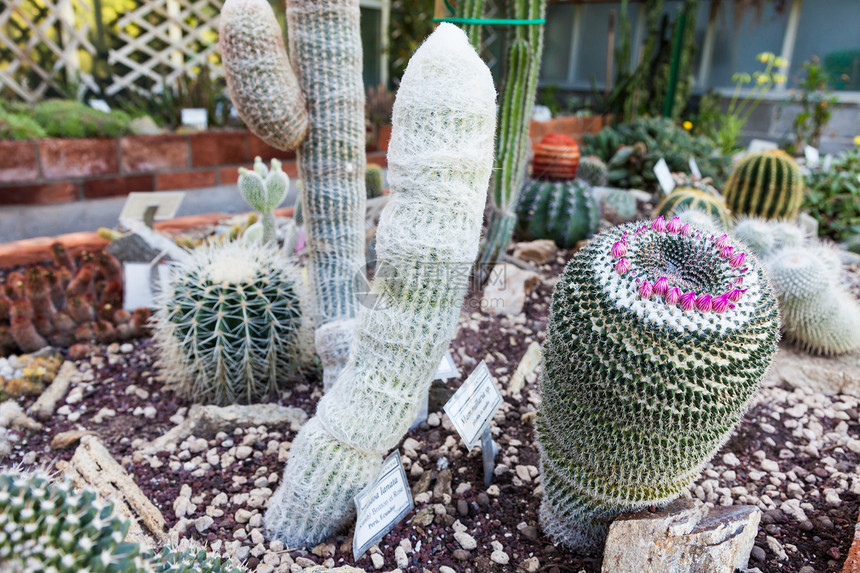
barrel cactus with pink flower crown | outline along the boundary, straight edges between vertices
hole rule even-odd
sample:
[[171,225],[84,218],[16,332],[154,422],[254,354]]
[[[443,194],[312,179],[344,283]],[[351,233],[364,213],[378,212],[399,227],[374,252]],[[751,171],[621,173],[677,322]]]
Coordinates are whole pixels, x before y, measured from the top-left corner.
[[544,367],[540,382],[542,401],[537,419],[543,490],[540,514],[542,529],[556,541],[579,549],[601,543],[612,520],[622,512],[670,502],[688,488],[740,420],[776,352],[779,333],[778,305],[772,288],[759,263],[728,236],[704,232],[680,221],[661,217],[649,223],[628,223],[600,234],[578,251],[566,268],[554,292],[544,351]]

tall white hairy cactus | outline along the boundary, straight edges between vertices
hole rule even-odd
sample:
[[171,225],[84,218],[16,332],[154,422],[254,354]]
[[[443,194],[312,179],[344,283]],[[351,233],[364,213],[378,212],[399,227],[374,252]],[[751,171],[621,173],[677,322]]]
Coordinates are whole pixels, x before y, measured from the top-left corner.
[[321,400],[316,414],[294,440],[281,485],[269,504],[264,522],[269,533],[292,547],[316,543],[341,528],[351,518],[352,498],[375,477],[384,454],[398,443],[416,416],[420,399],[428,389],[434,371],[454,334],[471,267],[477,254],[483,210],[492,163],[495,122],[495,92],[490,72],[469,44],[466,34],[451,24],[442,24],[413,55],[402,80],[393,111],[393,131],[388,154],[391,199],[382,215],[376,238],[380,269],[369,294],[377,304],[360,309],[355,341],[347,366]]
[[286,10],[290,52],[288,61],[280,28],[267,0],[227,0],[221,11],[219,38],[227,84],[234,106],[251,130],[272,146],[285,150],[297,148],[299,176],[303,183],[301,198],[308,244],[310,276],[313,290],[313,317],[317,329],[315,345],[324,367],[324,382],[327,388],[345,363],[354,330],[357,305],[352,281],[356,272],[364,268],[365,158],[364,88],[362,78],[362,54],[359,23],[359,0],[287,0]]

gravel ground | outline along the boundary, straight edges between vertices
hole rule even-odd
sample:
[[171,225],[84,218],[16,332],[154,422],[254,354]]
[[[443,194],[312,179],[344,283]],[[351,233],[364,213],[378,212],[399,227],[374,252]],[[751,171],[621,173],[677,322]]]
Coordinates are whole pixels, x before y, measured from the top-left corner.
[[[211,439],[190,437],[171,450],[145,456],[135,450],[144,442],[158,437],[183,418],[190,404],[162,389],[150,340],[98,348],[93,356],[78,362],[79,372],[64,403],[40,434],[20,434],[11,456],[1,463],[48,464],[71,457],[73,449],[54,451],[49,446],[52,436],[68,429],[84,429],[96,432],[163,514],[176,533],[208,543],[212,549],[245,560],[252,572],[297,571],[314,564],[335,565],[352,564],[370,571],[435,572],[532,571],[588,573],[600,571],[601,555],[580,555],[552,545],[541,533],[536,520],[541,491],[532,421],[539,402],[534,373],[527,377],[521,393],[507,393],[508,382],[530,343],[542,341],[551,292],[568,253],[561,253],[556,261],[539,269],[544,280],[527,299],[524,313],[514,317],[495,317],[482,312],[479,298],[469,297],[451,352],[463,376],[448,385],[455,388],[483,357],[503,391],[505,400],[494,421],[493,434],[501,449],[493,485],[484,489],[480,449],[467,452],[444,414],[435,413],[406,436],[400,449],[417,508],[374,548],[354,564],[351,555],[351,531],[305,552],[264,540],[261,528],[262,512],[279,480],[294,434],[286,428],[260,427],[220,434]],[[753,504],[765,511],[750,566],[763,572],[839,572],[850,545],[860,504],[859,400],[848,395],[827,396],[800,389],[790,389],[768,379],[737,430],[690,489],[690,497],[712,505]],[[279,403],[300,407],[311,415],[321,394],[318,379],[282,393]]]

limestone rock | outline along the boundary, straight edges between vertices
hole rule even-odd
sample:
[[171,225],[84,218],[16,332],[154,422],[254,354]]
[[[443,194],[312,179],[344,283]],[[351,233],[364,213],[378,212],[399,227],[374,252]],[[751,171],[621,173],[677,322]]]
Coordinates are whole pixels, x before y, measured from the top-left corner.
[[827,394],[848,394],[860,398],[860,357],[855,353],[836,357],[814,356],[783,342],[775,358],[769,375],[793,387],[803,387]]
[[686,573],[693,571],[700,573],[730,573],[746,567],[755,539],[762,511],[753,506],[735,506],[717,507],[709,510],[704,506],[697,506],[690,500],[677,500],[657,512],[641,510],[623,514],[611,524],[605,548],[601,573]]
[[281,406],[274,404],[255,404],[251,405],[234,405],[223,407],[211,405],[195,405],[191,407],[185,420],[160,437],[140,448],[143,453],[153,453],[167,449],[169,445],[176,445],[189,436],[213,438],[220,430],[231,434],[236,427],[243,428],[261,426],[273,427],[288,425],[291,431],[296,432],[307,419],[307,413],[298,408]]
[[85,436],[90,435],[94,435],[94,432],[86,430],[68,430],[70,431],[61,432],[55,435],[52,439],[50,445],[51,449],[56,450],[66,449],[76,444]]
[[56,404],[67,392],[71,383],[73,376],[77,374],[77,369],[72,361],[65,361],[49,387],[44,390],[36,401],[28,410],[29,414],[39,419],[45,420],[50,418],[53,414]]
[[519,394],[525,386],[525,378],[534,371],[540,363],[542,355],[540,345],[536,342],[532,342],[521,360],[508,385],[508,390],[510,394]]
[[523,242],[515,244],[513,250],[513,256],[522,261],[537,264],[545,264],[554,260],[558,252],[558,248],[554,241],[545,239],[527,242]]
[[100,496],[114,503],[117,513],[129,519],[131,524],[126,540],[141,543],[149,547],[160,545],[166,540],[165,521],[161,513],[143,493],[131,477],[114,459],[102,443],[95,436],[84,436],[70,462],[61,461],[55,466],[79,487],[89,487],[97,491]]
[[526,297],[540,284],[540,277],[537,273],[521,269],[509,263],[502,263],[495,266],[485,289],[482,304],[491,314],[501,314],[516,315],[522,312]]

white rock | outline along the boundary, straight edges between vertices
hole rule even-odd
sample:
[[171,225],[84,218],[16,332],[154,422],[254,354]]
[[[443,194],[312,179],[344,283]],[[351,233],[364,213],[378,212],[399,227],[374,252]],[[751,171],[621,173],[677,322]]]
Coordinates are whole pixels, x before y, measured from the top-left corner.
[[235,457],[240,460],[245,459],[249,457],[253,454],[253,449],[248,446],[237,446],[235,453]]
[[690,500],[677,500],[655,513],[643,510],[623,514],[611,524],[605,548],[602,573],[684,573],[692,571],[725,572],[746,568],[757,532],[762,512],[751,506],[739,506],[719,507],[708,510],[706,506],[697,506]]
[[373,553],[371,556],[371,560],[375,569],[381,569],[384,565],[384,558],[381,554],[377,553]]
[[779,471],[779,466],[777,462],[773,460],[767,459],[763,459],[760,465],[762,469],[770,473]]
[[214,522],[213,518],[209,516],[202,516],[195,521],[194,524],[198,532],[203,533],[211,527]]
[[771,551],[776,556],[777,560],[781,561],[787,559],[788,557],[783,547],[778,540],[771,536],[766,536],[766,543]]
[[731,467],[735,467],[740,465],[740,461],[735,454],[729,452],[724,454],[722,458],[723,463],[727,466]]
[[490,559],[497,564],[504,565],[508,564],[510,558],[506,552],[500,550],[496,550],[491,553]]
[[472,550],[477,547],[477,543],[475,539],[470,535],[464,531],[458,531],[453,534],[455,539],[460,545],[463,549],[468,550]]
[[408,557],[405,550],[402,546],[398,546],[395,550],[395,562],[399,568],[406,568],[409,563]]

